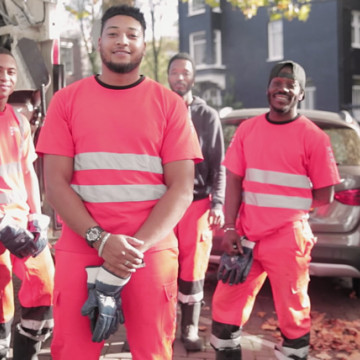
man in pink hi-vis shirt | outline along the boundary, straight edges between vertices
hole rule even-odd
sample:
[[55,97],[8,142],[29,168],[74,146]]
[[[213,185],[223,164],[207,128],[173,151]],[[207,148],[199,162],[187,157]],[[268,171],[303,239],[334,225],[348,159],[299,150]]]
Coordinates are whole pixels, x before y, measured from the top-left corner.
[[219,280],[213,299],[213,318],[211,342],[216,351],[216,360],[241,359],[241,330],[248,320],[258,293],[267,277],[270,281],[283,342],[275,347],[275,354],[278,359],[293,359],[304,360],[308,357],[310,334],[310,304],[308,293],[310,253],[315,241],[307,220],[309,210],[314,207],[330,203],[333,199],[334,187],[340,181],[329,138],[321,129],[308,119],[297,114],[298,103],[304,98],[306,78],[304,68],[292,61],[284,61],[275,65],[271,71],[267,91],[270,109],[268,113],[247,120],[239,126],[225,156],[224,164],[227,169],[227,180],[225,202],[225,233],[223,241],[224,254],[221,261]]

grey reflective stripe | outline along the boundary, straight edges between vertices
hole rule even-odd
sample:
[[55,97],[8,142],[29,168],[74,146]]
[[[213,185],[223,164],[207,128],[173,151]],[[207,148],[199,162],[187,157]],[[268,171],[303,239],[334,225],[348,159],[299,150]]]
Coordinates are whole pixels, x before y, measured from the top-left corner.
[[159,174],[163,174],[162,158],[147,155],[131,154],[125,154],[102,152],[93,152],[89,153],[83,153],[75,155],[74,166],[75,171],[108,169],[113,170],[128,170],[148,172]]
[[167,190],[166,186],[162,184],[158,185],[76,185],[72,184],[71,186],[73,189],[84,201],[93,203],[116,202],[132,202],[156,200],[161,198]]
[[14,115],[15,115],[17,120],[19,124],[19,128],[21,137],[21,140],[19,148],[19,158],[21,159],[24,146],[24,125],[23,121],[24,121],[23,117],[20,115],[20,111],[18,109],[14,109]]
[[21,203],[27,200],[27,195],[25,191],[21,192],[17,191],[10,191],[6,193],[0,193],[0,204],[4,204]]
[[239,347],[240,343],[241,336],[240,335],[236,337],[229,339],[221,339],[217,337],[213,334],[211,334],[210,339],[210,343],[214,348],[218,350],[225,349],[235,349]]
[[197,294],[186,295],[180,292],[178,294],[178,301],[184,304],[189,304],[199,302],[203,300],[204,296],[204,294],[202,290],[201,292],[195,293]]
[[312,200],[311,198],[306,198],[293,196],[289,196],[266,194],[260,193],[244,192],[243,197],[244,203],[261,207],[266,207],[281,208],[301,210],[308,210],[311,208]]
[[309,346],[307,346],[297,349],[276,345],[275,348],[275,355],[277,359],[281,360],[285,360],[289,359],[290,360],[295,358],[300,359],[307,359],[307,357],[309,353]]
[[6,178],[11,175],[21,173],[22,170],[19,162],[12,162],[14,163],[2,164],[0,166],[0,176]]
[[[20,333],[21,334],[37,342],[39,341],[43,342],[45,341],[51,336],[52,332],[52,328],[54,327],[54,323],[53,319],[51,319],[40,321],[33,320],[21,319],[21,324],[17,324],[17,328]],[[34,335],[30,332],[26,331],[25,329],[30,329],[39,332],[39,334],[38,335]]]
[[259,182],[260,183],[278,185],[283,186],[300,188],[309,189],[311,188],[311,183],[309,178],[305,175],[300,175],[280,172],[260,170],[259,169],[250,168],[246,170],[245,179],[247,181]]
[[52,329],[54,326],[54,320],[52,319],[43,320],[39,320],[25,319],[21,318],[20,322],[21,322],[22,327],[25,328],[38,331],[38,330],[47,329]]

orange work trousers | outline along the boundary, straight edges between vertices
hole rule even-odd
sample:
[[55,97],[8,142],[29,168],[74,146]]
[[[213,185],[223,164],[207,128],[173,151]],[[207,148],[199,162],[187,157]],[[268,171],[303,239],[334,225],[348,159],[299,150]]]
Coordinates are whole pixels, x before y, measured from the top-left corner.
[[212,244],[212,232],[209,226],[208,220],[210,205],[210,200],[207,198],[202,200],[193,201],[178,224],[175,229],[175,233],[178,239],[179,247],[179,301],[182,303],[194,303],[202,301],[203,297],[203,288],[206,270],[207,270]]
[[1,243],[0,246],[0,346],[5,348],[10,340],[10,336],[11,324],[14,318],[15,304],[13,283],[12,279],[13,273],[22,281],[18,292],[18,296],[21,308],[21,325],[29,335],[42,341],[49,337],[53,326],[52,308],[54,277],[54,264],[50,252],[49,247],[47,247],[36,257],[29,257],[20,259],[11,254]]
[[230,286],[219,281],[213,297],[212,316],[215,321],[224,324],[229,324],[241,327],[248,321],[257,295],[268,275],[272,290],[275,308],[278,318],[281,333],[288,339],[298,339],[310,332],[310,302],[308,293],[310,253],[316,241],[306,220],[293,223],[268,236],[258,240],[254,249],[254,261],[247,279],[244,283]]
[[[149,251],[144,254],[145,267],[137,270],[126,285],[121,294],[127,338],[131,351],[133,360],[172,360],[172,345],[175,338],[176,324],[178,248],[159,250],[160,251]],[[93,255],[69,252],[56,249],[56,266],[54,300],[54,316],[55,324],[51,352],[53,360],[99,360],[104,343],[93,343],[89,318],[81,315],[81,309],[87,298],[87,275],[84,267],[91,266],[99,266],[103,263],[103,259],[99,258],[95,250]]]

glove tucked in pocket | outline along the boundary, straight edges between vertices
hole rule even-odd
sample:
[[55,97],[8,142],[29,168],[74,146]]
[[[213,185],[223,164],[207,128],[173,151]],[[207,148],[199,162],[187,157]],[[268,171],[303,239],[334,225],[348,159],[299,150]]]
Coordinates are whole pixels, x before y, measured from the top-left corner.
[[103,267],[86,267],[87,279],[88,297],[81,310],[82,316],[88,316],[91,324],[92,338],[92,342],[100,342],[109,338],[111,334],[115,333],[117,331],[119,323],[123,324],[125,320],[122,312],[121,291],[130,279],[130,277],[125,279],[118,277],[111,273]]
[[222,281],[224,283],[228,283],[231,285],[241,283],[245,281],[250,270],[253,262],[253,247],[255,246],[255,242],[252,242],[244,238],[241,241],[243,250],[243,254],[233,255],[229,255],[225,253],[221,256],[220,264],[217,275],[217,279]]

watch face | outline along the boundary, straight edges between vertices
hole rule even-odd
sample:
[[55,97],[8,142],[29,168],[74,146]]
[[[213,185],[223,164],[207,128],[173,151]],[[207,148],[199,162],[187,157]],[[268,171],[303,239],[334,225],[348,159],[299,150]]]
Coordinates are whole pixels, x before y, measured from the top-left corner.
[[90,242],[92,242],[96,241],[99,237],[103,230],[99,227],[93,227],[89,229],[86,234],[86,240]]

